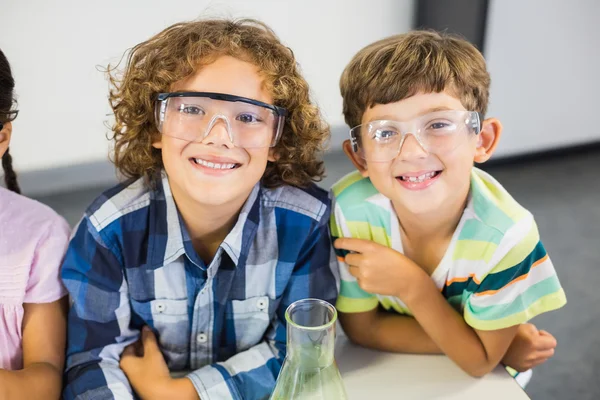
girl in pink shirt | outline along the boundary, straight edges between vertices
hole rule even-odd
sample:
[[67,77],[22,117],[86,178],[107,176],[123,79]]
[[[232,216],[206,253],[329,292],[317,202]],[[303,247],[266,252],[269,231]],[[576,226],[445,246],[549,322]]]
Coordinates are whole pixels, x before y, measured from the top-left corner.
[[14,83],[9,64],[4,54],[0,50],[0,155],[7,189],[0,187],[0,399],[56,399],[60,397],[65,346],[67,297],[59,279],[59,269],[69,239],[69,228],[65,221],[48,207],[21,195],[8,150],[12,129],[12,122],[18,113],[14,108]]

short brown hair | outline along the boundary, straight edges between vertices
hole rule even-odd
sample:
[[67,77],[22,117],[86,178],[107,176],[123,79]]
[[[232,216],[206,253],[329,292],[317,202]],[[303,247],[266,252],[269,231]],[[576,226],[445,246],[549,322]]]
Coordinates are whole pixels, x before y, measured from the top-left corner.
[[250,19],[234,20],[219,19],[185,22],[172,25],[148,40],[137,45],[130,50],[124,72],[118,76],[110,65],[108,71],[111,87],[109,99],[115,118],[111,138],[115,143],[113,161],[121,174],[130,178],[144,177],[148,183],[154,182],[163,166],[161,152],[151,146],[159,134],[156,127],[154,110],[156,94],[168,91],[172,84],[193,74],[200,68],[211,63],[221,56],[228,55],[256,65],[265,80],[265,85],[273,97],[275,105],[286,108],[288,112],[281,137],[274,150],[278,158],[276,162],[269,162],[262,179],[263,184],[268,187],[276,187],[285,184],[304,186],[323,178],[324,166],[320,157],[330,132],[318,109],[310,100],[308,84],[301,75],[292,51],[283,45],[273,31],[263,23]]
[[343,111],[346,122],[350,127],[360,125],[364,112],[376,104],[386,104],[396,102],[412,96],[419,92],[431,93],[448,90],[456,96],[468,110],[485,114],[488,102],[490,79],[483,56],[474,46],[462,38],[449,34],[430,31],[413,31],[408,33],[397,35],[372,43],[358,52],[345,69],[340,80],[340,88],[343,99]]

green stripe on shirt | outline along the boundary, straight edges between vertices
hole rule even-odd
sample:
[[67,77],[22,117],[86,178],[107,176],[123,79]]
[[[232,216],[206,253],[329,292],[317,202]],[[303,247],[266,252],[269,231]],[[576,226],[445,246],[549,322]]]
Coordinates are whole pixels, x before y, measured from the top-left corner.
[[508,317],[514,314],[518,314],[526,310],[539,299],[549,295],[560,291],[561,287],[555,274],[527,288],[527,290],[509,303],[505,304],[500,304],[484,307],[479,307],[470,303],[470,313],[474,314],[478,320],[497,320]]

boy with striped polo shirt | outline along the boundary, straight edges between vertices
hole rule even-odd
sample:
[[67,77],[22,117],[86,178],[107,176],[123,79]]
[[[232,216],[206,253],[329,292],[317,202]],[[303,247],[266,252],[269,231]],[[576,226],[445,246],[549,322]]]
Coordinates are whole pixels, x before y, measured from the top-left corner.
[[362,49],[345,69],[340,82],[345,120],[351,128],[351,140],[344,143],[344,150],[357,169],[333,186],[335,205],[331,223],[342,281],[337,306],[343,328],[351,340],[363,346],[389,351],[416,353],[444,353],[471,376],[483,376],[502,362],[520,371],[529,371],[552,356],[556,342],[552,335],[526,322],[536,315],[562,307],[567,301],[552,264],[541,242],[533,216],[515,201],[494,178],[473,166],[474,162],[483,163],[491,157],[503,130],[500,122],[493,118],[483,119],[487,106],[490,80],[483,56],[469,42],[444,34],[416,31],[382,40]]

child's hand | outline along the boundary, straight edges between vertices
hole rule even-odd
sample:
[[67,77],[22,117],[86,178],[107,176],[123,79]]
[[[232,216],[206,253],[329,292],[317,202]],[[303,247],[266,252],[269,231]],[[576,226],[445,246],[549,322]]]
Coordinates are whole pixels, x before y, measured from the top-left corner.
[[520,372],[526,371],[539,365],[545,362],[554,355],[555,348],[557,345],[556,339],[549,333],[545,331],[537,329],[533,324],[526,323],[519,326],[517,333],[502,361],[506,365]]
[[140,341],[126,347],[122,354],[120,362],[120,366],[126,375],[133,388],[142,399],[150,399],[157,396],[169,386],[171,379],[168,367],[159,348],[155,334],[147,327],[143,327]]
[[371,241],[351,238],[340,238],[333,243],[336,248],[348,250],[353,253],[346,255],[344,262],[348,264],[350,273],[356,278],[360,287],[367,292],[374,294],[396,296],[402,299],[408,295],[408,291],[416,288],[415,279],[420,279],[427,276],[419,266],[402,254],[390,248]]

